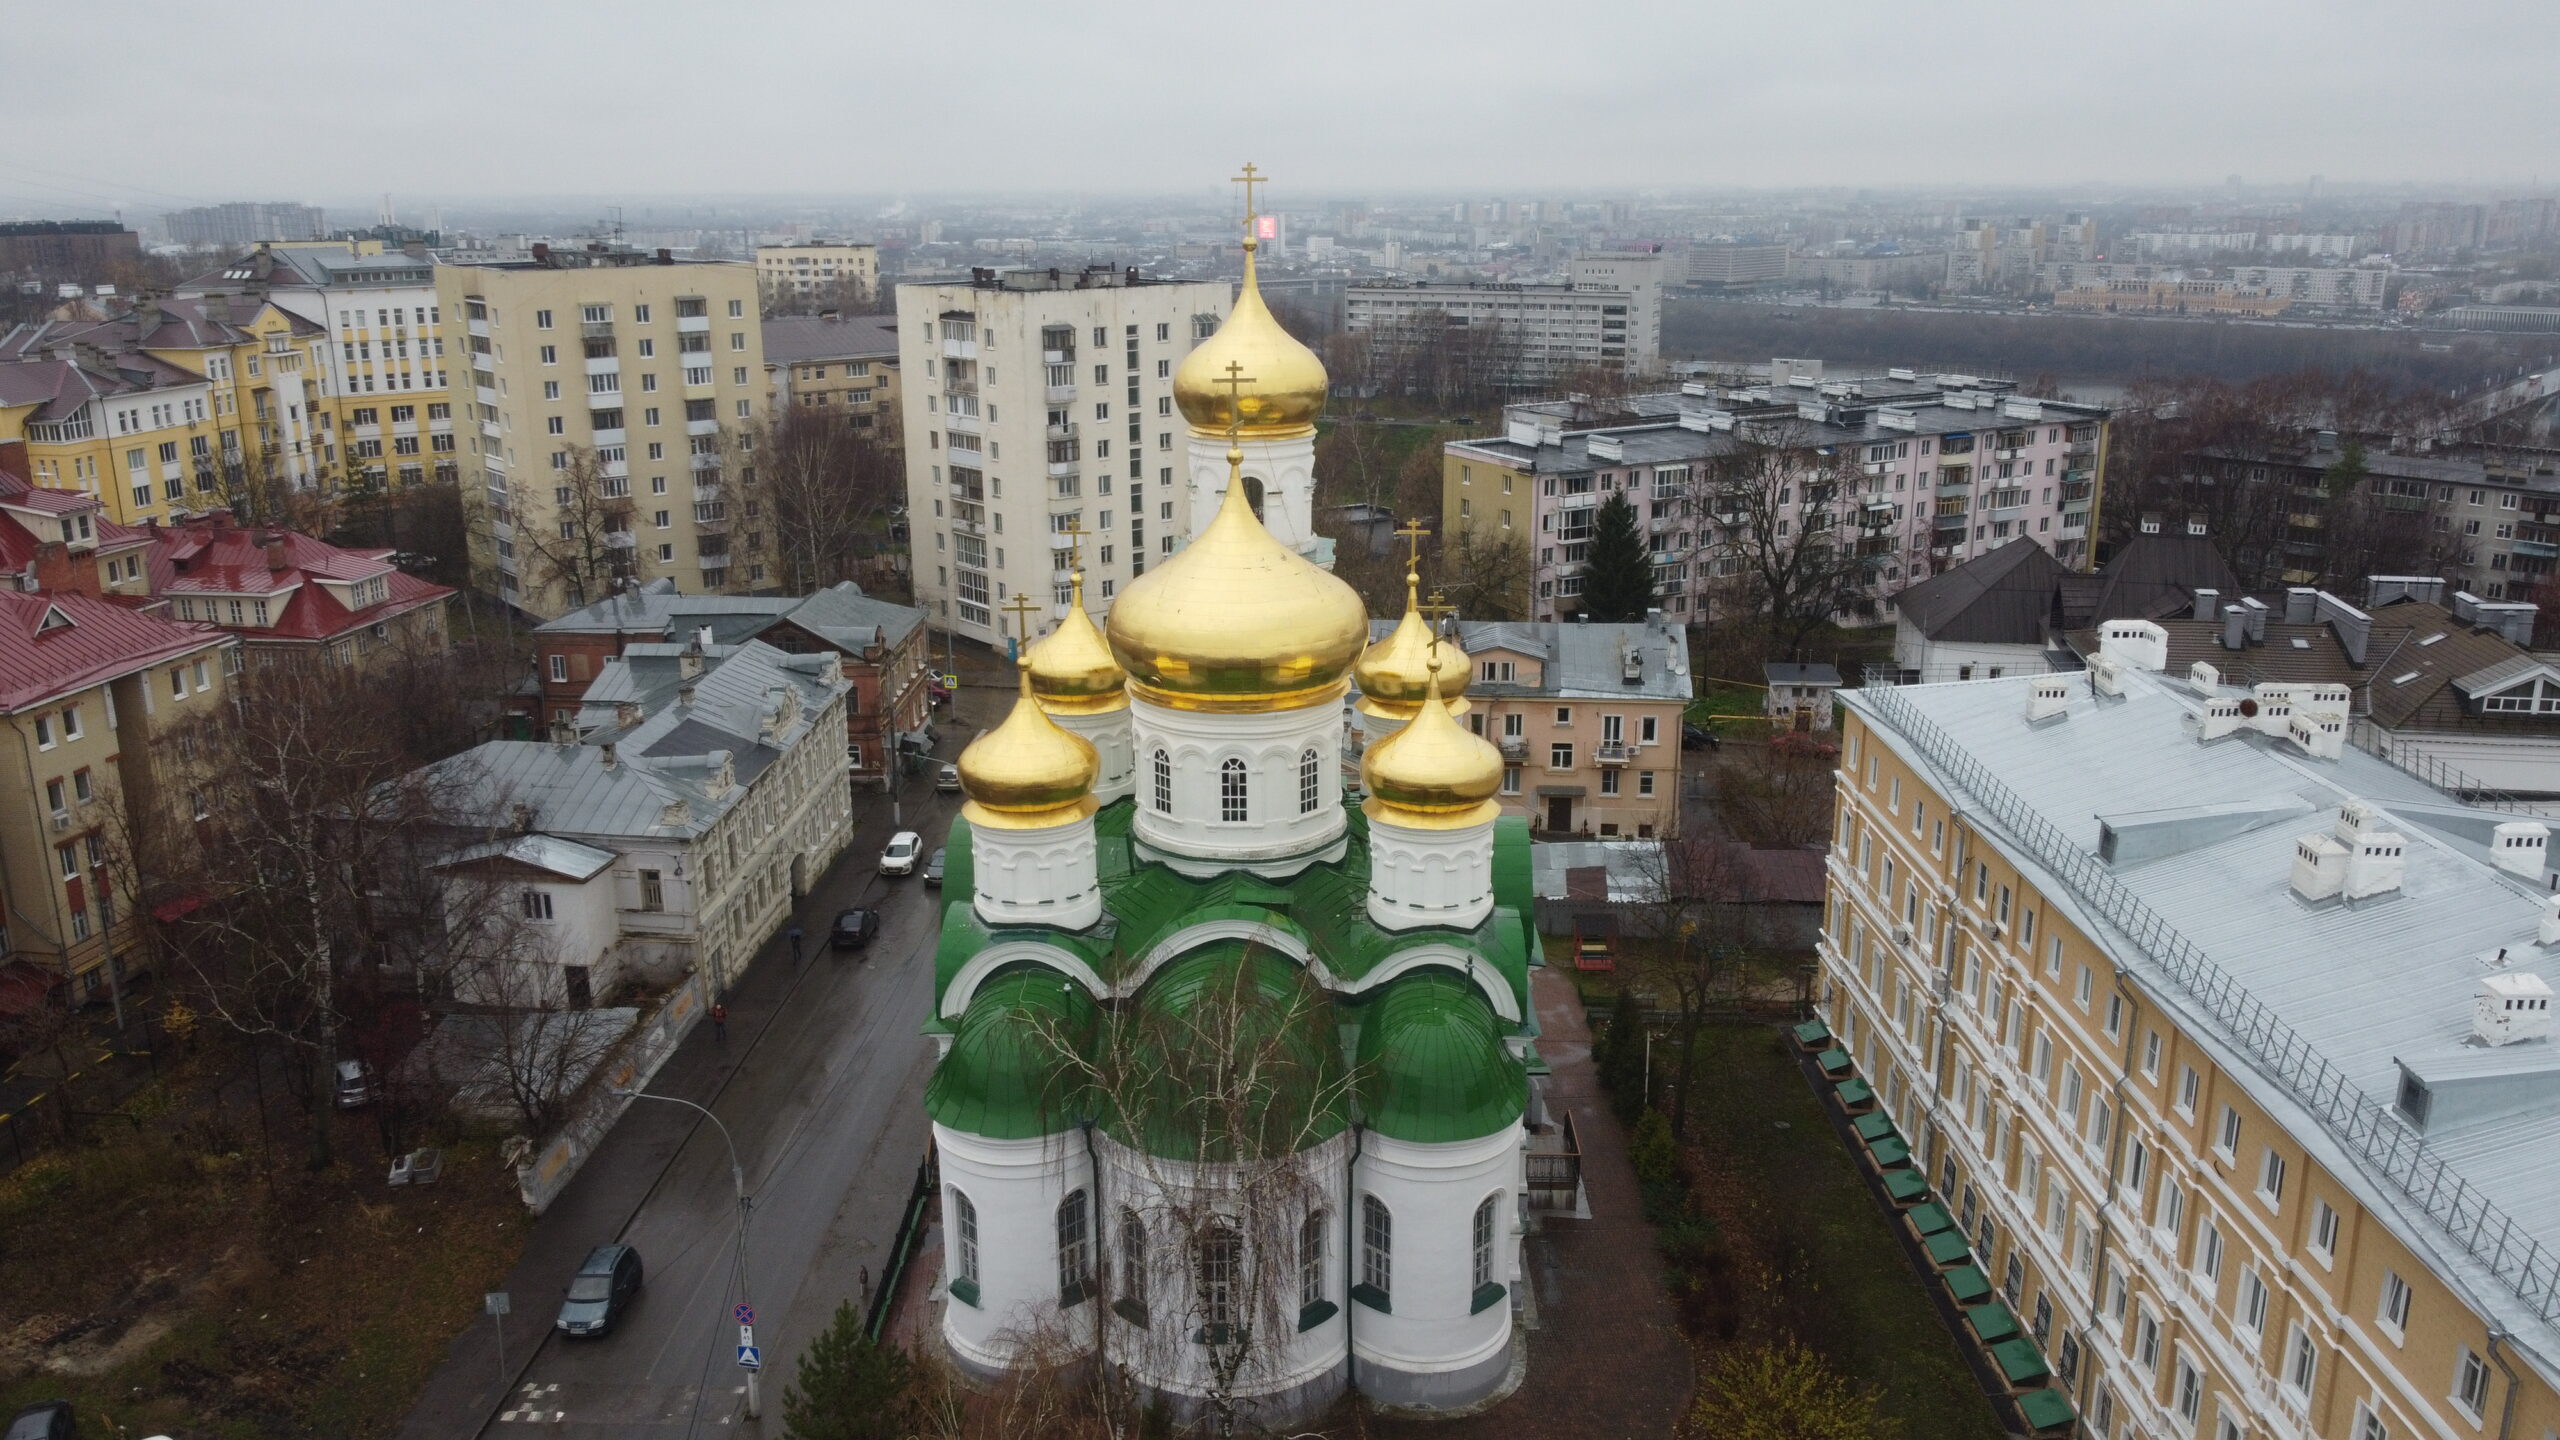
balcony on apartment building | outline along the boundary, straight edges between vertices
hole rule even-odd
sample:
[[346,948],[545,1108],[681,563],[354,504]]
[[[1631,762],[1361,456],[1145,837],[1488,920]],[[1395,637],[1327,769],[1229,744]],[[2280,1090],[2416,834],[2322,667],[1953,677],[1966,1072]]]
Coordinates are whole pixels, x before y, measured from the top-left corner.
[[1637,746],[1622,740],[1603,740],[1595,748],[1593,756],[1595,764],[1605,768],[1620,768],[1625,766],[1636,756]]

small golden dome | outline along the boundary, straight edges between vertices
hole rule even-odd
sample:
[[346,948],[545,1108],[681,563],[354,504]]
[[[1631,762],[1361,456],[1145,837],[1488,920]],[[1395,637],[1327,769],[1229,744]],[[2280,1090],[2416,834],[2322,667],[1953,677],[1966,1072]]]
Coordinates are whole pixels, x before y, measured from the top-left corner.
[[[1254,254],[1257,242],[1246,239],[1243,284],[1232,311],[1210,338],[1193,349],[1180,365],[1174,378],[1175,401],[1197,434],[1226,434],[1232,418],[1243,435],[1260,439],[1282,438],[1310,432],[1325,402],[1329,382],[1321,360],[1277,321],[1259,294]],[[1233,398],[1224,383],[1232,364],[1247,381]]]
[[1414,718],[1400,730],[1369,748],[1362,762],[1363,781],[1371,795],[1363,810],[1372,820],[1416,829],[1455,829],[1473,825],[1494,817],[1504,769],[1501,754],[1492,744],[1456,723],[1444,701],[1426,684],[1425,696]]
[[1073,573],[1072,600],[1067,613],[1054,631],[1028,649],[1028,668],[1031,691],[1049,714],[1082,714],[1106,712],[1126,707],[1126,676],[1083,604],[1081,569]]
[[[1433,627],[1419,612],[1418,573],[1407,571],[1408,600],[1404,614],[1391,632],[1367,650],[1352,674],[1362,697],[1354,704],[1361,713],[1395,721],[1411,721],[1431,689],[1433,677],[1430,668],[1433,649]],[[1439,647],[1445,677],[1440,686],[1451,715],[1463,715],[1471,708],[1463,695],[1471,675],[1471,662],[1464,652],[1444,638]]]
[[975,827],[1038,829],[1064,824],[1092,813],[1098,806],[1089,794],[1099,773],[1099,755],[1088,741],[1058,726],[1044,711],[1032,691],[1027,657],[1021,668],[1021,696],[1003,723],[973,740],[956,763],[967,800],[962,813]]
[[1230,445],[1230,482],[1215,517],[1191,543],[1138,578],[1116,599],[1107,626],[1109,642],[1138,696],[1167,707],[1198,711],[1267,712],[1293,709],[1336,699],[1367,635],[1366,608],[1348,584],[1280,544],[1253,513],[1241,477],[1241,450]]

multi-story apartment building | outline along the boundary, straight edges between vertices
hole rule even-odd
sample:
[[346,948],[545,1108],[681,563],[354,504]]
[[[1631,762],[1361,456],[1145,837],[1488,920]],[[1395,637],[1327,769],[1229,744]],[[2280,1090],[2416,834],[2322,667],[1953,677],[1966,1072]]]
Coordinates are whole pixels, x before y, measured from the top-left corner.
[[2560,1140],[2550,1049],[2551,946],[2560,944],[2544,823],[2469,806],[2342,742],[2345,688],[2316,684],[2229,687],[2210,664],[2163,674],[2164,636],[2149,622],[2110,620],[2089,673],[1848,691],[1821,969],[1824,1018],[1999,1290],[2096,1436],[2318,1436],[2357,1440],[2544,1435],[2560,1425],[2560,1219],[2544,1158]]
[[781,316],[763,321],[762,332],[773,407],[777,416],[793,408],[841,417],[855,430],[897,433],[901,411],[897,321],[885,316]]
[[849,773],[857,784],[887,780],[899,737],[917,737],[925,728],[933,699],[924,611],[867,596],[848,581],[808,596],[687,596],[661,578],[545,623],[534,631],[542,724],[549,730],[607,728],[588,719],[590,705],[616,705],[639,682],[615,663],[638,648],[724,647],[759,640],[792,654],[835,652],[845,683]]
[[[1628,297],[1626,340],[1630,369],[1641,373],[1655,370],[1661,360],[1661,313],[1664,287],[1672,276],[1672,257],[1656,246],[1647,249],[1579,255],[1568,263],[1568,280],[1574,290]],[[1608,333],[1608,311],[1603,307],[1603,337]]]
[[1841,254],[1811,253],[1788,256],[1785,279],[1796,284],[1827,285],[1840,290],[1889,290],[1917,285],[1943,284],[1948,262],[1945,252],[1933,250],[1906,252],[1859,253]]
[[[1833,381],[1785,373],[1768,386],[1721,388],[1702,382],[1614,403],[1633,423],[1591,423],[1588,407],[1569,401],[1507,406],[1504,435],[1444,446],[1443,526],[1491,541],[1517,539],[1530,549],[1530,614],[1542,620],[1570,615],[1581,589],[1596,507],[1616,492],[1637,506],[1654,555],[1657,596],[1673,615],[1701,614],[1716,591],[1746,572],[1762,514],[1783,543],[1810,530],[1835,530],[1872,560],[1868,590],[1879,600],[1918,578],[2026,535],[2074,570],[2088,568],[2089,526],[2100,489],[2109,411],[2102,407],[2016,396],[2004,384],[1897,370],[1880,379]],[[1772,449],[1798,458],[1775,470],[1752,458]],[[1751,501],[1733,499],[1736,486],[1754,487]]]
[[[1459,622],[1456,637],[1469,671],[1462,722],[1501,750],[1505,771],[1498,798],[1504,813],[1526,817],[1534,830],[1546,836],[1647,837],[1677,833],[1684,712],[1693,694],[1686,627],[1654,613],[1646,622],[1628,624]],[[1384,639],[1397,622],[1373,620],[1372,639]]]
[[756,247],[754,261],[766,306],[785,304],[829,305],[868,302],[878,294],[878,247],[868,244],[804,243]]
[[2121,297],[2116,309],[2171,309],[2184,305],[2197,312],[2217,309],[2243,313],[2279,313],[2295,308],[2380,313],[2394,271],[2385,263],[2344,266],[2233,265],[2207,268],[2147,262],[2051,261],[2038,266],[2038,282],[2063,305],[2068,294],[2077,308],[2105,308],[2109,301],[2089,297]]
[[199,249],[239,248],[269,241],[305,241],[321,239],[327,230],[322,209],[290,202],[233,202],[214,206],[196,207],[163,214],[163,227],[172,243]]
[[2090,216],[2074,214],[2057,223],[2023,217],[2006,226],[1994,220],[1970,219],[1964,221],[1945,257],[1947,286],[1955,291],[2024,290],[2036,281],[2039,267],[2049,261],[2088,261],[2097,255],[2096,226]]
[[[128,967],[142,961],[145,941],[138,931],[129,837],[166,811],[204,813],[173,730],[199,717],[220,715],[239,658],[236,640],[212,626],[171,621],[87,593],[0,593],[0,723],[16,761],[0,791],[0,890],[8,901],[0,948],[6,966],[76,1003],[110,998]],[[98,548],[96,503],[74,494],[20,490],[3,500],[14,519],[77,563]]]
[[180,289],[179,295],[236,295],[279,307],[325,332],[316,380],[323,460],[343,482],[362,489],[458,480],[460,446],[449,387],[452,381],[432,259],[423,248],[390,250],[377,241],[263,245]]
[[753,435],[768,410],[754,268],[738,262],[699,262],[598,244],[571,251],[536,243],[527,258],[438,266],[438,306],[454,367],[455,403],[470,405],[462,455],[474,576],[513,606],[544,619],[588,603],[626,581],[666,575],[703,591],[744,590],[766,583],[760,508],[745,483]]
[[112,266],[140,260],[139,236],[114,220],[94,221],[23,221],[0,223],[0,275],[45,280],[95,280],[109,273]]
[[1371,335],[1373,344],[1395,347],[1435,343],[1445,325],[1497,330],[1505,347],[1500,378],[1505,384],[1534,385],[1578,369],[1614,368],[1637,374],[1652,368],[1656,355],[1638,344],[1660,333],[1658,285],[1651,314],[1640,314],[1639,296],[1632,291],[1587,289],[1574,285],[1415,282],[1353,285],[1344,292],[1344,329]]
[[966,283],[917,283],[898,286],[898,341],[914,584],[918,603],[959,634],[1003,648],[1011,634],[996,611],[1016,592],[1042,599],[1055,622],[1069,605],[1069,531],[1081,533],[1088,607],[1106,616],[1117,590],[1188,537],[1197,500],[1187,427],[1175,404],[1175,369],[1225,318],[1233,295],[1227,281],[1164,281],[1109,266],[1077,271],[979,269]]
[[26,442],[34,484],[98,495],[112,518],[129,525],[165,520],[231,503],[245,487],[273,478],[298,490],[330,478],[332,448],[322,392],[326,337],[317,325],[276,305],[245,295],[178,299],[146,296],[122,313],[103,318],[51,320],[19,326],[0,339],[0,439]]
[[1680,280],[1690,286],[1719,289],[1745,288],[1776,283],[1788,277],[1789,261],[1787,246],[1780,242],[1750,243],[1705,243],[1688,247],[1684,254]]
[[670,664],[664,690],[631,697],[612,723],[571,744],[548,740],[490,741],[423,771],[478,831],[449,862],[468,866],[532,840],[524,861],[569,861],[533,884],[551,899],[529,903],[523,914],[538,926],[559,926],[560,944],[527,947],[534,983],[507,987],[575,1007],[614,995],[626,979],[659,985],[698,972],[719,992],[729,988],[850,839],[854,825],[843,751],[845,687],[831,655],[789,655],[768,644],[750,643]]

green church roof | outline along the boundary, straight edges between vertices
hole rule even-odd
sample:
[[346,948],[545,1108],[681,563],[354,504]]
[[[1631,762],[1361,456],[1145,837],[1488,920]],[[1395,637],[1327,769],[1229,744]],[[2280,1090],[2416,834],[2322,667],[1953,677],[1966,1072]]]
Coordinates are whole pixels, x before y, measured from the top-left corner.
[[924,1102],[932,1119],[953,1129],[993,1139],[1030,1139],[1070,1129],[1089,1108],[1082,1057],[1091,1055],[1099,1027],[1099,1011],[1081,984],[1044,967],[1027,966],[1001,974],[984,985],[959,1023],[950,1049],[929,1078]]
[[1345,1128],[1351,1103],[1336,1031],[1336,1006],[1290,960],[1265,948],[1227,940],[1206,946],[1159,971],[1121,1018],[1103,1065],[1103,1127],[1116,1138],[1156,1156],[1185,1160],[1226,1161],[1294,1153],[1320,1143]]
[[1359,1039],[1360,1088],[1366,1122],[1382,1135],[1415,1143],[1445,1143],[1479,1138],[1498,1132],[1522,1117],[1527,1097],[1527,1073],[1503,1046],[1493,1014],[1474,984],[1446,971],[1418,970],[1400,977],[1366,1007]]

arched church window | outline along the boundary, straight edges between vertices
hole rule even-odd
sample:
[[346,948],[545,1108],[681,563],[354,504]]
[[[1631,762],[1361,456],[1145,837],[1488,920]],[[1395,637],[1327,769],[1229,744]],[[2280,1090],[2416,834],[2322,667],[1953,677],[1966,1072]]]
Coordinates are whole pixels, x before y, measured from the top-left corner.
[[1301,814],[1315,813],[1319,805],[1321,765],[1319,752],[1311,746],[1301,754],[1299,768],[1299,806]]
[[1153,787],[1153,804],[1157,813],[1170,814],[1172,810],[1172,772],[1168,753],[1160,749],[1154,752],[1152,759]]
[[1220,766],[1220,788],[1221,820],[1227,822],[1242,822],[1248,819],[1248,782],[1245,762],[1239,758],[1230,758]]
[[1361,1292],[1353,1296],[1382,1311],[1389,1310],[1392,1274],[1392,1217],[1387,1207],[1374,1196],[1364,1196],[1362,1202],[1361,1231]]
[[1121,1271],[1119,1312],[1134,1323],[1145,1325],[1148,1302],[1149,1274],[1147,1233],[1142,1219],[1134,1209],[1124,1207],[1120,1220],[1120,1251]]
[[1478,1292],[1493,1282],[1494,1239],[1499,1194],[1486,1198],[1474,1212],[1472,1230],[1472,1285]]
[[1327,1214],[1319,1210],[1310,1213],[1303,1222],[1299,1239],[1299,1278],[1302,1310],[1325,1302]]
[[966,1194],[955,1187],[950,1192],[954,1241],[952,1262],[954,1270],[953,1294],[975,1305],[980,1272],[978,1216],[973,1203]]
[[1243,1245],[1238,1231],[1223,1223],[1211,1223],[1198,1242],[1196,1261],[1198,1293],[1206,1339],[1210,1344],[1224,1343],[1237,1321]]
[[1057,1208],[1056,1218],[1059,1290],[1061,1307],[1070,1307],[1079,1303],[1091,1293],[1092,1255],[1091,1227],[1087,1192],[1080,1189],[1069,1194]]

